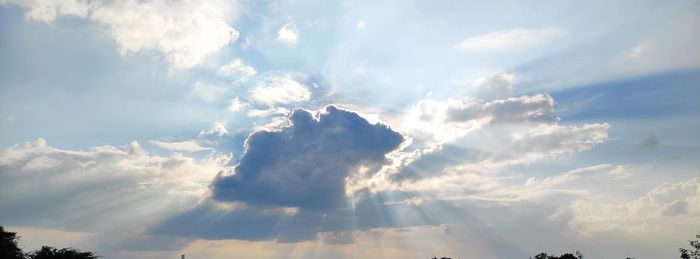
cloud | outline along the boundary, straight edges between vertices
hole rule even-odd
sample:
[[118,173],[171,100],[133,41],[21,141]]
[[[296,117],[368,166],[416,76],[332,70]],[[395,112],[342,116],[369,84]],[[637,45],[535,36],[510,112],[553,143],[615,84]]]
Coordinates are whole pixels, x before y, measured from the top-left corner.
[[[392,180],[399,182],[408,180],[413,181],[419,181],[425,179],[445,177],[436,181],[451,181],[453,177],[458,177],[471,174],[495,173],[506,168],[526,164],[530,164],[540,160],[579,152],[590,149],[605,142],[608,138],[608,124],[587,124],[580,126],[563,126],[555,124],[539,124],[535,126],[526,128],[514,127],[485,128],[471,133],[467,136],[427,149],[415,151],[416,156],[406,156],[402,162],[394,168],[388,171]],[[415,187],[420,188],[426,187],[417,182]]]
[[227,92],[227,89],[223,87],[207,84],[200,82],[195,82],[193,89],[193,93],[199,98],[204,101],[209,102],[213,102],[219,99],[223,94]]
[[267,117],[278,116],[282,115],[285,116],[289,114],[290,110],[285,108],[279,107],[269,107],[271,108],[263,109],[252,109],[247,112],[247,116],[252,117],[260,117],[262,118]]
[[[537,94],[486,101],[470,97],[443,100],[423,99],[409,109],[404,118],[402,126],[415,141],[398,155],[395,162],[384,170],[391,180],[401,182],[406,180],[415,181],[425,178],[450,177],[473,173],[494,173],[509,167],[532,163],[539,160],[570,154],[590,149],[607,141],[610,124],[604,123],[592,123],[579,126],[571,125],[559,125],[554,99],[546,94]],[[495,84],[502,88],[509,88],[513,78],[508,75],[500,75],[477,81],[476,86],[488,88],[485,84]]]
[[310,100],[311,96],[311,92],[307,86],[299,82],[290,74],[284,74],[282,75],[274,75],[261,78],[257,83],[255,87],[250,90],[250,99],[255,102],[272,107],[281,104],[292,104]]
[[185,152],[194,152],[206,150],[211,150],[212,148],[203,147],[193,140],[176,142],[171,142],[152,140],[148,142],[157,147],[172,151]]
[[245,64],[241,59],[234,59],[229,62],[223,65],[219,69],[219,75],[238,78],[239,81],[246,81],[257,74],[257,70],[253,67]]
[[644,235],[668,233],[673,231],[689,229],[696,229],[700,226],[697,222],[697,216],[700,211],[700,178],[694,178],[673,183],[665,183],[655,187],[639,198],[630,202],[622,203],[614,203],[609,201],[592,199],[578,201],[573,204],[575,219],[572,223],[573,227],[585,235],[593,235],[610,231],[617,230],[634,235]]
[[[491,115],[491,123],[512,123],[535,122],[553,122],[559,120],[554,112],[554,101],[551,96],[543,94],[538,94],[540,95],[513,97],[502,100],[497,100],[484,104],[484,110]],[[458,120],[461,111],[457,110],[450,111]]]
[[64,16],[69,15],[81,17],[86,17],[89,10],[89,6],[86,1],[76,0],[67,0],[45,1],[38,0],[34,1],[10,0],[1,0],[0,4],[12,4],[21,6],[27,9],[26,17],[29,19],[40,21],[47,23],[53,22],[58,16]]
[[244,155],[231,173],[219,174],[212,184],[213,199],[221,201],[239,201],[251,205],[257,205],[281,207],[296,207],[304,209],[329,209],[341,206],[345,200],[345,179],[361,166],[384,163],[386,154],[399,146],[403,139],[400,134],[381,124],[370,124],[356,113],[339,109],[333,106],[327,106],[325,111],[316,115],[304,110],[295,110],[289,117],[290,126],[282,128],[277,131],[256,131],[247,138]]
[[442,142],[453,140],[481,127],[488,124],[540,123],[552,123],[558,120],[554,108],[555,103],[551,96],[540,94],[539,95],[514,97],[487,102],[469,97],[458,99],[448,99],[444,101],[438,101],[431,99],[420,100],[415,106],[410,109],[404,120],[404,126],[420,134],[428,134]]
[[510,29],[492,32],[477,36],[468,38],[456,45],[455,48],[463,52],[501,51],[520,50],[540,45],[554,38],[563,34],[562,31],[556,28],[513,28],[515,29]]
[[203,1],[172,1],[160,0],[138,1],[134,0],[120,1],[104,1],[100,0],[90,1],[62,0],[58,1],[3,1],[2,4],[17,4],[27,9],[27,18],[50,23],[60,16],[71,15],[86,18],[96,23],[108,33],[116,42],[122,54],[154,51],[162,54],[173,72],[188,69],[198,65],[207,57],[213,54],[226,45],[238,39],[239,33],[227,23],[233,18],[235,6],[226,1],[215,0]]
[[228,106],[227,105],[227,110],[231,112],[235,112],[239,111],[247,106],[248,106],[248,104],[240,101],[241,100],[237,97],[231,99]]
[[650,45],[648,41],[643,41],[634,46],[629,52],[628,55],[628,57],[632,59],[636,59],[640,57],[646,52]]
[[[30,225],[39,227],[58,228],[69,230],[104,231],[117,234],[145,228],[152,221],[174,214],[187,207],[180,207],[184,204],[195,204],[208,190],[207,185],[219,170],[224,170],[230,156],[221,156],[217,154],[201,159],[195,159],[179,155],[165,156],[149,155],[136,141],[122,147],[108,146],[94,147],[86,151],[65,150],[49,146],[45,140],[39,139],[33,142],[14,146],[0,153],[0,208],[0,219],[4,224],[17,225]],[[133,221],[134,218],[150,219],[143,221]]]
[[471,85],[476,91],[477,97],[487,100],[506,98],[511,96],[513,92],[513,86],[515,83],[515,76],[512,74],[503,73],[494,76],[488,77],[483,77],[479,78]]
[[223,207],[211,200],[207,200],[192,209],[169,218],[153,227],[149,232],[158,235],[171,235],[195,238],[217,239],[266,240],[276,240],[280,242],[295,242],[315,239],[319,224],[322,220],[321,213],[302,211],[292,214],[279,210],[245,206]]
[[684,200],[678,200],[673,202],[665,204],[660,208],[660,213],[664,215],[670,216],[681,215],[688,213],[688,202]]
[[210,127],[209,129],[202,130],[198,135],[199,137],[208,136],[213,136],[222,137],[228,135],[229,135],[229,131],[227,129],[225,125],[225,122],[214,122]]
[[277,40],[284,43],[292,46],[297,44],[298,37],[297,35],[297,31],[296,27],[292,24],[291,23],[287,23],[278,31],[278,35]]
[[609,124],[605,123],[599,124],[585,124],[581,126],[540,125],[530,130],[525,134],[520,135],[516,135],[513,139],[514,152],[539,152],[554,156],[555,155],[567,154],[589,149],[604,142],[608,139],[608,134]]
[[644,140],[639,143],[639,146],[642,148],[653,148],[657,146],[658,146],[659,142],[657,135],[651,134],[644,139]]

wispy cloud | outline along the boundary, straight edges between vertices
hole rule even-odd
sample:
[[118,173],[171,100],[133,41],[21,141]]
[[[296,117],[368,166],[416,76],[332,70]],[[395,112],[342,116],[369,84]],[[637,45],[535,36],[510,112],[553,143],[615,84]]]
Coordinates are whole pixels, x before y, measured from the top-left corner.
[[270,106],[274,106],[280,104],[292,104],[310,100],[311,94],[310,88],[296,79],[290,74],[285,74],[283,75],[273,75],[265,77],[258,81],[256,86],[250,90],[250,98],[255,102]]
[[246,81],[257,74],[257,70],[253,67],[246,64],[240,59],[233,59],[219,68],[219,75],[223,76],[232,77],[236,78],[241,81]]
[[173,142],[154,140],[150,140],[149,143],[160,148],[172,151],[187,152],[193,152],[206,150],[210,150],[213,148],[202,147],[196,142],[192,140],[185,141]]
[[564,35],[561,29],[555,28],[516,28],[492,32],[468,38],[455,45],[456,49],[463,52],[477,52],[500,51],[520,50],[540,45],[545,43],[558,36]]

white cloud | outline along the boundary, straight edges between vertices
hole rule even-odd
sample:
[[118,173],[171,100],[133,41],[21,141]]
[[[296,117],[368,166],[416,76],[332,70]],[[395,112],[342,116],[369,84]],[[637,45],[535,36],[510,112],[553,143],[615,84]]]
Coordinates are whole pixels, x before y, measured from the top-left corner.
[[289,114],[290,110],[285,108],[279,107],[271,107],[267,109],[253,109],[248,111],[247,116],[250,117],[261,117],[280,116],[285,116]]
[[193,152],[207,150],[211,150],[212,148],[203,147],[193,140],[176,142],[170,142],[164,141],[152,140],[148,142],[157,147],[172,151],[185,152]]
[[700,178],[695,178],[674,183],[665,183],[657,186],[636,200],[625,203],[617,203],[590,198],[577,201],[572,206],[576,216],[572,226],[584,235],[593,235],[597,233],[615,230],[620,230],[635,235],[659,234],[665,232],[690,229],[697,229],[700,225],[697,216],[700,211]]
[[426,134],[431,135],[440,142],[450,141],[462,136],[487,124],[502,123],[552,123],[558,120],[554,110],[554,101],[550,95],[539,95],[514,97],[487,102],[469,97],[458,99],[448,99],[444,101],[438,101],[431,99],[420,100],[415,106],[411,108],[404,119],[404,127],[420,135]]
[[608,139],[608,130],[610,126],[606,123],[600,124],[585,124],[581,126],[566,126],[541,124],[531,129],[526,134],[514,134],[512,139],[513,143],[513,151],[517,153],[518,151],[527,152],[539,152],[551,156],[566,154],[587,150],[604,142]]
[[240,59],[234,59],[219,68],[219,75],[231,77],[235,77],[241,81],[246,81],[257,74],[257,70],[251,66],[247,65]]
[[240,43],[239,47],[240,46],[243,49],[248,49],[251,45],[250,40],[247,36],[244,41]]
[[277,40],[289,45],[296,45],[298,40],[297,31],[296,27],[291,23],[287,23],[278,31],[278,35]]
[[438,101],[431,99],[420,100],[415,106],[410,109],[404,118],[403,123],[403,127],[407,130],[412,132],[412,136],[422,137],[426,135],[435,139],[439,142],[445,142],[453,140],[488,123],[488,119],[480,116],[476,116],[470,120],[464,120],[461,122],[453,122],[449,117],[448,110],[452,107],[458,107],[463,111],[471,109],[476,113],[481,113],[483,106],[478,100],[467,98],[459,100],[455,99],[449,99],[446,101]]
[[[543,179],[542,184],[548,186],[557,185],[573,181],[583,176],[583,175],[604,170],[610,169],[614,165],[606,164],[600,164],[596,165],[570,170],[562,174],[554,176],[547,177]],[[532,186],[535,181],[533,177],[526,182],[525,186]]]
[[[439,101],[428,98],[420,101],[407,112],[402,122],[403,129],[415,140],[414,144],[400,153],[395,161],[382,171],[393,181],[400,182],[407,180],[413,181],[417,179],[444,178],[436,182],[442,183],[452,177],[462,177],[466,174],[481,173],[494,173],[513,166],[530,164],[541,160],[575,153],[590,149],[607,141],[610,124],[604,123],[596,123],[580,125],[559,125],[559,119],[554,108],[555,102],[551,96],[543,94],[485,101],[468,97]],[[615,177],[624,178],[627,174],[621,173]],[[503,80],[508,81],[508,76]]]
[[227,130],[225,126],[225,122],[215,122],[209,127],[211,128],[200,131],[199,136],[199,137],[208,136],[215,136],[222,137],[228,135],[229,135],[229,131]]
[[227,23],[233,18],[234,7],[231,3],[221,0],[195,1],[176,1],[158,0],[138,1],[134,0],[120,1],[105,1],[101,0],[87,1],[66,0],[58,1],[11,1],[3,0],[2,4],[16,4],[27,8],[27,18],[46,22],[50,22],[63,15],[73,15],[86,18],[96,23],[106,31],[116,42],[120,49],[121,54],[155,51],[161,53],[165,58],[172,71],[188,69],[198,65],[207,57],[213,54],[226,45],[238,39],[239,33]]
[[554,38],[563,34],[562,31],[556,28],[513,28],[515,29],[510,29],[492,32],[477,36],[468,38],[456,45],[455,48],[461,51],[466,52],[495,51],[512,50],[520,50],[540,45]]
[[[417,155],[406,154],[403,161],[398,166],[394,165],[387,172],[396,180],[400,181],[405,179],[414,180],[423,178],[428,179],[436,177],[448,177],[439,181],[451,181],[453,177],[463,177],[470,174],[496,173],[510,167],[531,164],[541,160],[575,153],[590,149],[605,142],[608,138],[608,124],[588,124],[581,126],[562,126],[555,124],[540,124],[533,127],[490,127],[476,130],[468,135],[457,140],[420,150]],[[468,147],[458,147],[468,142]]]
[[485,104],[484,106],[484,110],[491,114],[491,123],[509,123],[532,122],[554,122],[558,120],[554,110],[554,106],[555,102],[551,96],[544,94],[539,94],[537,95],[529,96],[511,97],[506,99],[493,101]]
[[481,77],[476,80],[471,86],[476,91],[476,95],[481,98],[486,100],[490,100],[502,98],[506,98],[511,96],[513,92],[513,87],[515,83],[515,76],[512,74],[504,73],[489,77]]
[[[128,229],[142,229],[153,220],[178,211],[174,208],[188,203],[193,204],[207,193],[209,184],[218,171],[224,170],[231,156],[215,154],[202,159],[195,159],[177,154],[172,156],[161,156],[151,155],[144,151],[137,141],[121,147],[111,146],[97,146],[85,151],[67,150],[51,147],[42,138],[37,141],[14,146],[0,153],[0,205],[3,209],[0,218],[6,224],[35,224],[40,221],[42,226],[66,229],[87,229],[94,231],[109,229],[119,226],[119,230]],[[146,221],[132,221],[133,218],[150,219]]]
[[21,1],[23,0],[0,0],[0,4],[13,4],[21,6],[27,9],[26,17],[29,19],[40,21],[47,23],[53,22],[58,16],[71,15],[82,17],[88,16],[88,5],[86,1],[76,0],[57,0],[53,1],[37,0]]
[[199,98],[205,101],[209,102],[213,102],[217,100],[226,92],[226,88],[218,86],[206,84],[201,82],[196,82],[193,89],[193,93]]
[[648,41],[643,41],[634,46],[629,52],[628,54],[629,58],[636,59],[640,57],[644,54],[645,51],[649,46],[650,45]]
[[235,112],[239,111],[249,105],[246,103],[241,102],[239,98],[237,97],[235,98],[231,99],[228,106],[227,105],[227,110],[231,112]]
[[270,106],[274,106],[280,104],[292,104],[310,100],[311,96],[311,92],[306,85],[297,81],[289,73],[284,75],[277,75],[266,77],[261,79],[254,88],[250,90],[250,97],[253,101]]

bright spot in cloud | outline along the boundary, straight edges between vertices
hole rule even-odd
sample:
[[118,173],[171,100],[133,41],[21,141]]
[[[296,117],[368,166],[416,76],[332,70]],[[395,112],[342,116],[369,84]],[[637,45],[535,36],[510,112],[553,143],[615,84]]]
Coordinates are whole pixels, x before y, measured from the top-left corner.
[[649,43],[645,41],[643,42],[642,42],[633,47],[629,52],[628,56],[633,59],[639,58],[644,52],[648,47]]
[[227,110],[231,112],[235,112],[239,111],[246,106],[247,106],[247,104],[240,101],[241,100],[237,97],[232,99],[227,107]]
[[219,75],[239,78],[239,80],[243,81],[247,81],[251,77],[257,75],[257,70],[253,67],[246,64],[240,59],[234,59],[219,68]]
[[227,129],[225,125],[225,122],[215,122],[209,127],[211,128],[203,130],[199,133],[199,137],[208,136],[215,136],[222,137],[228,135],[229,135],[229,131]]
[[160,148],[172,151],[185,152],[193,152],[206,150],[210,150],[213,148],[208,148],[200,146],[199,144],[194,141],[190,140],[188,141],[172,142],[153,140],[149,141],[150,144]]
[[274,106],[280,104],[286,104],[297,103],[310,100],[311,96],[311,92],[307,86],[297,81],[289,74],[282,75],[270,76],[260,81],[257,86],[250,91],[250,97],[253,101],[270,106]]
[[289,45],[296,45],[298,40],[297,31],[296,27],[292,24],[291,23],[287,23],[278,31],[278,35],[277,40]]

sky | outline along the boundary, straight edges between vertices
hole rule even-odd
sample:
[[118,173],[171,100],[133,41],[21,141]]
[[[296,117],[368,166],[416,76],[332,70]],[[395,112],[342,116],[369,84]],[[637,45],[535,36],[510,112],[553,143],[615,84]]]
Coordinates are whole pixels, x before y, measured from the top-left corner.
[[541,252],[557,254],[579,250],[589,258],[676,258],[678,249],[700,232],[700,2],[695,0],[649,1],[503,1],[133,0],[0,0],[0,224],[22,236],[19,244],[26,252],[47,245],[87,249],[108,258],[232,258],[413,258],[440,257],[494,259],[527,258]]

